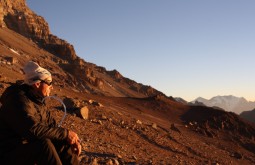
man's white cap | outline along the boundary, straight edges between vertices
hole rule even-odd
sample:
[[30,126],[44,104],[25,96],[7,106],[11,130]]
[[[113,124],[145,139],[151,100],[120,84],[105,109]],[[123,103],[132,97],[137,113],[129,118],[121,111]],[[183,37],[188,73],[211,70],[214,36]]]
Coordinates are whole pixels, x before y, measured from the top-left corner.
[[24,66],[23,70],[25,74],[25,84],[32,85],[41,80],[44,80],[50,77],[51,77],[51,73],[47,70],[41,67],[36,63],[32,61],[30,61]]

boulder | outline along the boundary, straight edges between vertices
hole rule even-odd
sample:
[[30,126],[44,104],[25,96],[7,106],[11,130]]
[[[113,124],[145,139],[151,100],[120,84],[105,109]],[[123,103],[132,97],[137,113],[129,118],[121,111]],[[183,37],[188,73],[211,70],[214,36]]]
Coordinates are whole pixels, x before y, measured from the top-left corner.
[[76,115],[82,118],[83,119],[87,120],[89,117],[89,110],[87,106],[83,106],[85,107],[80,108],[75,111]]
[[80,106],[80,102],[72,98],[69,98],[67,97],[63,99],[63,101],[68,111],[69,109],[69,111],[72,110],[73,110]]

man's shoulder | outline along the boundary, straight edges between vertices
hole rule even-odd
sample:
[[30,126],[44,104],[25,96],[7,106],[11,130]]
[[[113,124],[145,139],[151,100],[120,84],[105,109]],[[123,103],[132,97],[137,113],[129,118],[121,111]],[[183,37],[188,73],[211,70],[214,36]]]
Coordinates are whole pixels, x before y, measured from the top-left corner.
[[13,84],[6,88],[6,89],[3,93],[0,99],[0,100],[2,103],[7,100],[12,99],[25,98],[26,96],[26,88],[27,88],[25,84],[20,84],[17,83]]

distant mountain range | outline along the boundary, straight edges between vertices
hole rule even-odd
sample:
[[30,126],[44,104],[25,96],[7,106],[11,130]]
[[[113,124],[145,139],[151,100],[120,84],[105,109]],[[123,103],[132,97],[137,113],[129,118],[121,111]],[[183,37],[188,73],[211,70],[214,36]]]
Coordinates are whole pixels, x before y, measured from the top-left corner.
[[254,109],[255,107],[255,102],[248,101],[244,98],[242,97],[238,97],[230,95],[226,96],[215,96],[208,100],[201,97],[200,97],[189,103],[199,105],[204,105],[210,107],[216,107],[226,110],[224,111],[229,111],[239,114],[244,111],[250,111]]

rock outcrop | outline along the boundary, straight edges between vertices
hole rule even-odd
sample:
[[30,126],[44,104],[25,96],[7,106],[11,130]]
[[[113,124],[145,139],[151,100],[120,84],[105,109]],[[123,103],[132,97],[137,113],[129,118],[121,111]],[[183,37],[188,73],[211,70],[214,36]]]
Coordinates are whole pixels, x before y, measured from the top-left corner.
[[28,38],[30,38],[52,53],[65,60],[75,60],[77,57],[74,49],[72,45],[61,39],[51,34],[48,24],[43,17],[39,16],[27,7],[25,0],[19,0],[15,1],[9,0],[0,0],[0,26],[9,28],[10,29]]

